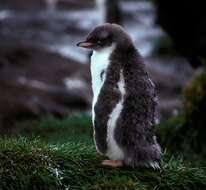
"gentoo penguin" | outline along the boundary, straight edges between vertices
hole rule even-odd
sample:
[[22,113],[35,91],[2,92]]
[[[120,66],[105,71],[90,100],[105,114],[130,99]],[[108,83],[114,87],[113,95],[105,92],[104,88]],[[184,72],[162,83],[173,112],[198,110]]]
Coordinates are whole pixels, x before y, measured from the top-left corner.
[[161,149],[153,132],[153,128],[155,121],[155,115],[156,97],[154,89],[154,85],[150,79],[145,69],[145,66],[139,54],[135,48],[131,39],[120,25],[106,23],[95,28],[90,32],[84,41],[78,43],[77,46],[92,49],[93,53],[91,57],[91,69],[93,96],[92,111],[92,115],[94,134],[94,139],[97,151],[106,156],[111,160],[104,160],[101,164],[116,167],[126,165],[134,167],[145,167],[159,169],[161,161]]

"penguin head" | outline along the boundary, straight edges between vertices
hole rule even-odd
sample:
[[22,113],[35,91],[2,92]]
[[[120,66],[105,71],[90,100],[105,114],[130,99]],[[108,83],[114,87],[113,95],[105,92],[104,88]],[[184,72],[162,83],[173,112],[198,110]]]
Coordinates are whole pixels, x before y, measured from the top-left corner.
[[96,51],[101,50],[105,48],[113,46],[113,45],[118,46],[127,46],[132,45],[132,41],[128,34],[125,31],[121,26],[116,24],[111,24],[107,23],[96,27],[87,35],[86,40],[83,41],[78,43],[77,46],[84,48],[86,48],[91,49]]

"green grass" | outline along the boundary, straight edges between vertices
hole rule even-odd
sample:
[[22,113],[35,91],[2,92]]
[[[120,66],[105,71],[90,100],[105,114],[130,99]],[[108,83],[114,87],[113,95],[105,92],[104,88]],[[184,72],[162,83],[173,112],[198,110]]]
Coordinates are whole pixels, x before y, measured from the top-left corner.
[[135,189],[142,190],[187,190],[206,189],[206,172],[205,168],[193,168],[184,165],[181,159],[171,157],[164,153],[164,166],[161,172],[143,169],[124,168],[118,169],[114,169],[101,166],[100,162],[103,158],[97,154],[93,146],[80,143],[71,142],[60,145],[53,145],[44,143],[40,140],[29,140],[25,138],[12,139],[4,138],[0,138],[0,189],[6,190],[21,189],[50,189],[48,190],[58,189],[87,190],[91,189],[96,190],[110,190],[108,189],[129,190]]
[[92,142],[92,125],[91,118],[88,114],[84,113],[74,113],[71,115],[63,119],[59,119],[51,116],[45,116],[39,119],[30,120],[22,122],[17,123],[15,127],[14,127],[16,135],[21,134],[21,136],[30,137],[37,137],[37,136],[42,140],[51,143],[64,143],[69,141],[76,142],[83,142],[89,144],[93,143]]
[[[60,144],[70,142],[82,143],[91,145],[93,144],[92,131],[92,126],[91,117],[87,114],[83,113],[75,113],[64,119],[55,118],[51,116],[46,116],[41,118],[37,120],[30,120],[22,122],[16,124],[15,129],[16,134],[21,134],[21,136],[32,138],[38,137],[43,141],[47,143],[54,144]],[[180,115],[164,122],[156,126],[155,130],[159,140],[163,149],[167,149],[171,154],[180,155],[186,160],[191,162],[194,166],[204,165],[206,156],[202,154],[200,155],[196,154],[192,149],[191,151],[190,143],[193,139],[195,133],[191,133],[186,137],[183,135],[181,127],[184,123],[184,116]]]
[[[9,137],[0,137],[0,190],[26,189],[43,189],[54,190],[58,189],[79,190],[111,190],[134,190],[197,190],[201,190],[206,189],[206,169],[203,167],[196,167],[190,162],[185,161],[177,154],[173,154],[169,151],[163,155],[164,164],[161,172],[144,169],[123,168],[117,169],[113,169],[101,166],[101,160],[105,159],[97,153],[94,147],[92,137],[92,130],[91,117],[86,114],[79,114],[75,113],[68,117],[63,119],[59,119],[49,116],[43,117],[37,120],[31,120],[17,123],[13,131],[16,135],[13,134]],[[176,118],[163,123],[156,128],[156,131],[159,135],[163,147],[171,147],[168,143],[174,138],[179,129],[178,125],[183,122],[182,118]],[[167,141],[170,136],[171,140]],[[20,133],[22,137],[18,137]],[[192,160],[194,158],[191,153]]]

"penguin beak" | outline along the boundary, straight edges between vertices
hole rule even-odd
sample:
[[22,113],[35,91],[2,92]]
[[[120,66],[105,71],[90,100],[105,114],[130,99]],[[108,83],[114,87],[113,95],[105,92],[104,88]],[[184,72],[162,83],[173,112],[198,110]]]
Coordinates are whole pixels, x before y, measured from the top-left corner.
[[78,48],[79,47],[86,48],[90,48],[94,46],[94,43],[89,42],[85,41],[77,43]]

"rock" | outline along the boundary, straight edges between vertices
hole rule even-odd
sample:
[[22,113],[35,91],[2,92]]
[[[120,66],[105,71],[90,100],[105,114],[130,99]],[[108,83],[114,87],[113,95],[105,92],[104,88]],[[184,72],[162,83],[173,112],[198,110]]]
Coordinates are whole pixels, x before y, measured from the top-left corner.
[[94,0],[59,0],[57,3],[57,8],[62,10],[75,9],[82,9],[94,7]]
[[167,119],[177,114],[179,109],[181,105],[179,100],[182,89],[186,84],[189,79],[190,79],[194,72],[192,68],[183,57],[175,57],[165,56],[163,57],[152,57],[145,59],[146,65],[149,73],[156,86],[157,96],[158,94],[158,100],[157,115],[160,120],[163,119]]
[[27,1],[23,0],[1,0],[1,3],[0,8],[3,8],[17,10],[35,10],[44,9],[46,6],[46,1],[44,0],[25,0]]
[[29,116],[33,116],[38,117],[43,114],[51,114],[62,117],[74,110],[86,110],[89,108],[91,101],[91,91],[89,81],[90,81],[89,70],[89,66],[81,64],[74,60],[65,58],[57,54],[41,48],[39,49],[32,47],[18,46],[8,47],[4,46],[0,48],[0,116],[0,124],[11,123],[16,120],[24,119]]
[[29,11],[33,10],[52,9],[54,8],[59,9],[65,10],[72,9],[76,9],[89,8],[94,7],[94,0],[25,0],[1,0],[1,3],[0,8],[4,8],[14,10],[25,10]]

